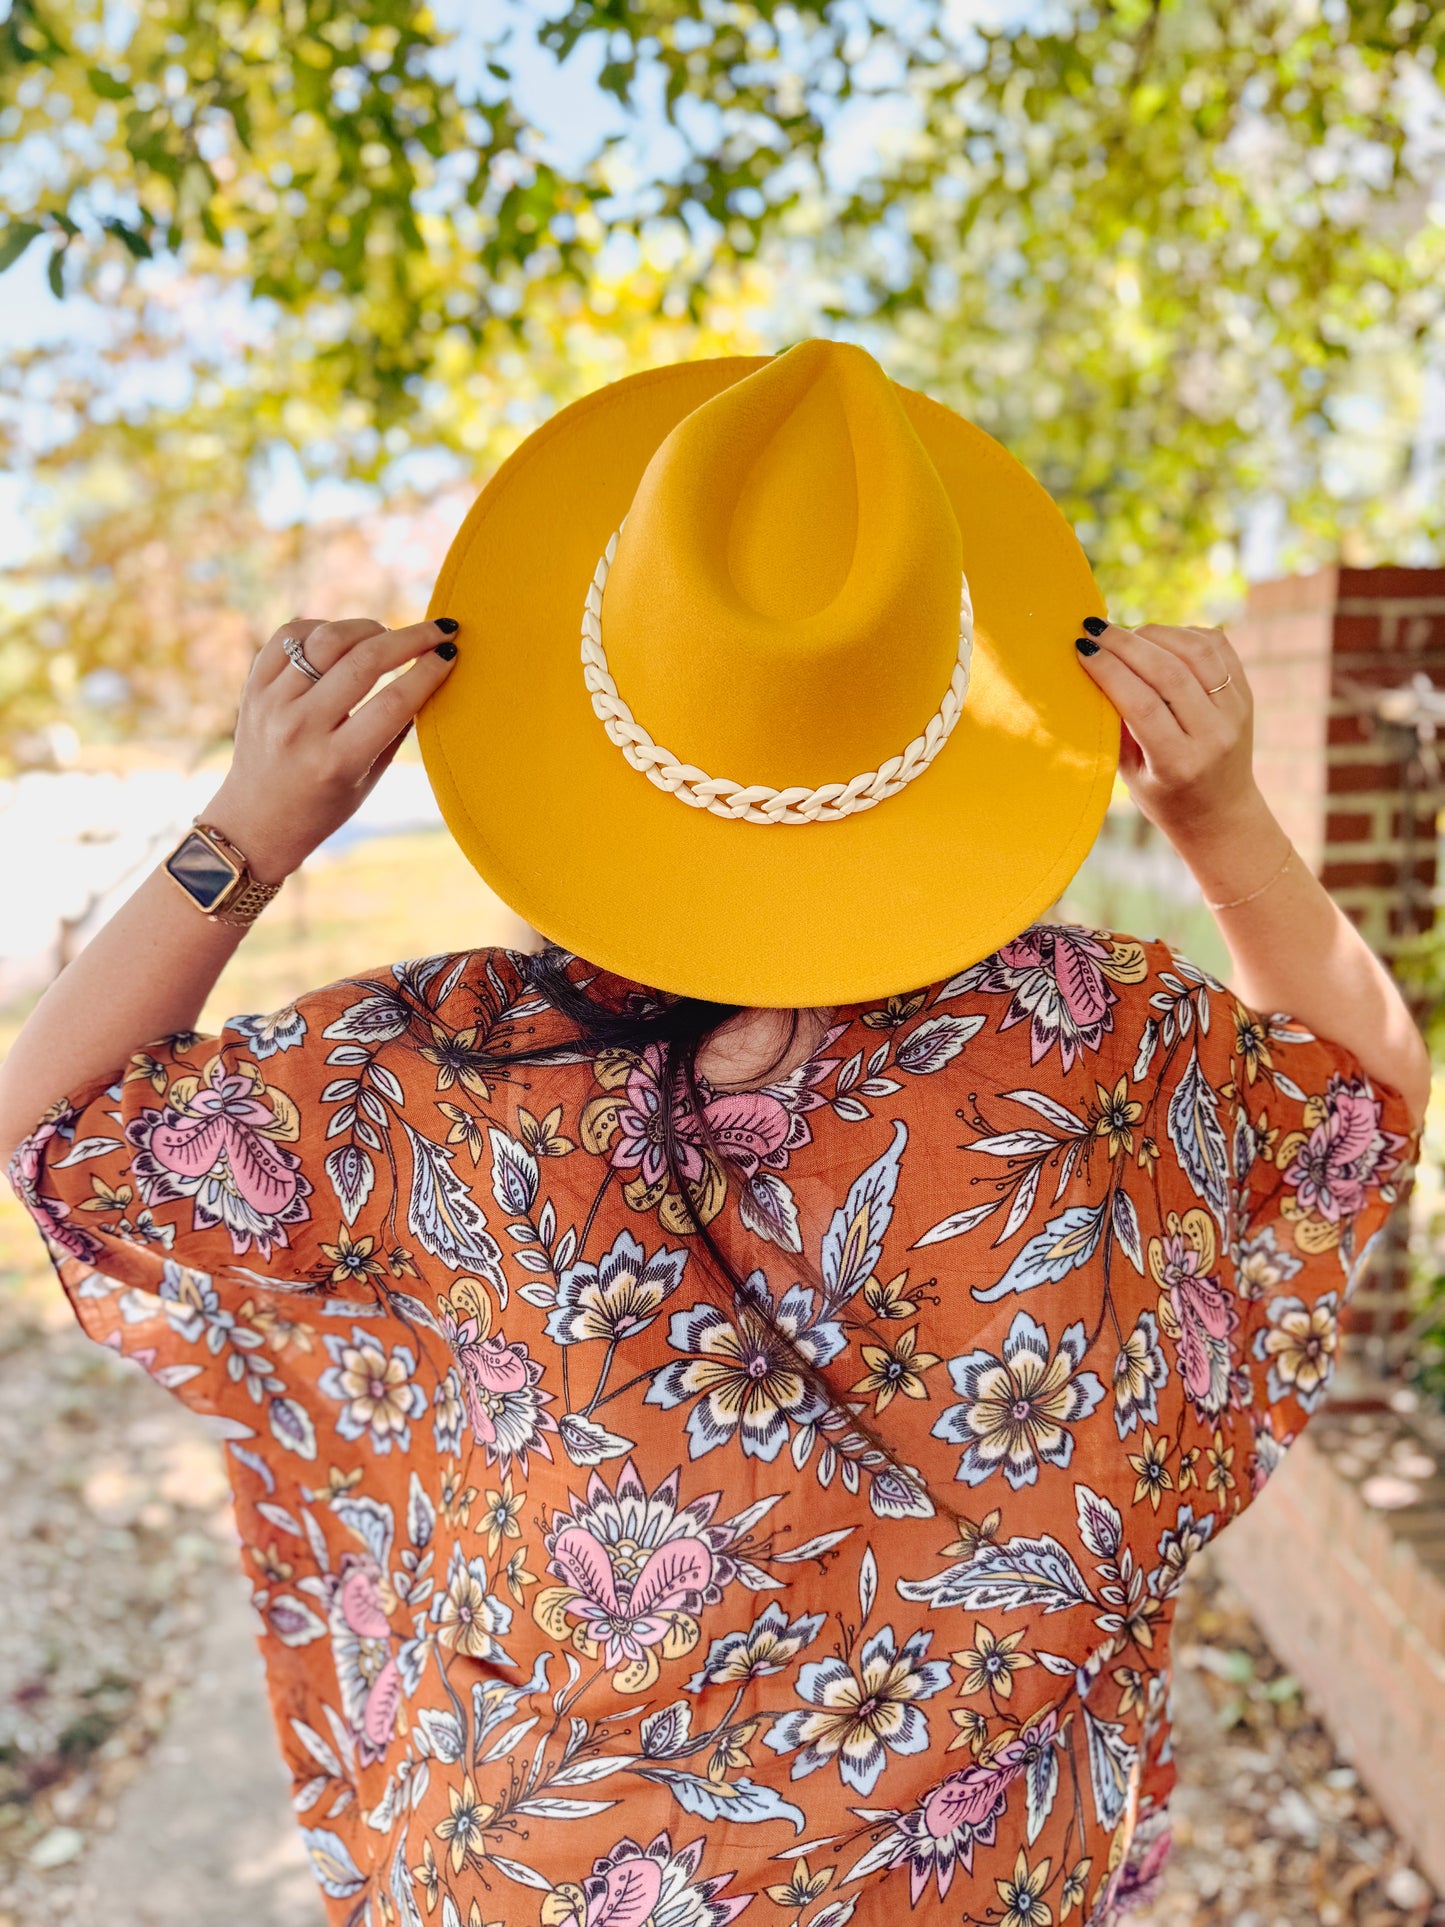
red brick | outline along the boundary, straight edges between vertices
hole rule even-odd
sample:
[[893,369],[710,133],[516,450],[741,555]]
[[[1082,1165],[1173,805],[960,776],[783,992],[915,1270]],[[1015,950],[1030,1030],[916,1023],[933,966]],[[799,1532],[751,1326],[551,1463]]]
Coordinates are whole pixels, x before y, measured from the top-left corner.
[[1325,835],[1326,845],[1332,847],[1336,845],[1371,841],[1375,833],[1376,819],[1372,812],[1339,813],[1331,811],[1326,818]]
[[[1326,888],[1374,888],[1393,891],[1403,888],[1412,866],[1390,858],[1359,860],[1337,860],[1331,855],[1321,870],[1320,879]],[[1428,888],[1435,881],[1436,867],[1434,858],[1418,858],[1412,868],[1416,881]]]
[[1435,811],[1428,810],[1413,813],[1398,810],[1391,813],[1390,836],[1398,838],[1411,834],[1418,840],[1431,841],[1439,834]]
[[1331,746],[1363,744],[1372,740],[1375,734],[1372,719],[1352,712],[1330,715],[1327,725],[1327,741]]
[[1435,921],[1435,907],[1429,901],[1409,907],[1398,905],[1389,906],[1387,922],[1390,934],[1395,936],[1420,934],[1431,929]]
[[1384,646],[1384,634],[1380,617],[1373,615],[1336,615],[1333,622],[1333,653],[1337,657],[1343,654],[1375,652]]
[[1368,599],[1414,599],[1439,598],[1445,612],[1445,570],[1389,566],[1372,568],[1340,568],[1335,575],[1336,601]]
[[1326,787],[1329,794],[1362,793],[1392,793],[1402,789],[1405,778],[1405,766],[1398,762],[1371,762],[1358,764],[1331,763],[1327,773]]

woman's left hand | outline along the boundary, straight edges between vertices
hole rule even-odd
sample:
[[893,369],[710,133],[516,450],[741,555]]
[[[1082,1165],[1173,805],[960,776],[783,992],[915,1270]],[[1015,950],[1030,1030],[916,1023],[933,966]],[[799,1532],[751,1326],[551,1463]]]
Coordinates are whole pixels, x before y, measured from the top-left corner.
[[1100,623],[1098,634],[1081,637],[1076,645],[1083,668],[1116,706],[1123,721],[1119,766],[1137,806],[1187,857],[1192,847],[1245,837],[1270,816],[1253,774],[1253,698],[1243,666],[1224,630],[1150,624],[1131,629]]

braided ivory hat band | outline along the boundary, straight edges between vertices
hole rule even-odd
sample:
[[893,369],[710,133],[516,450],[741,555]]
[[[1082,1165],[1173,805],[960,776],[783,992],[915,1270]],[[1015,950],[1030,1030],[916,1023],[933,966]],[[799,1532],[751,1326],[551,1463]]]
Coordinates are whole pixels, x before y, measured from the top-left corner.
[[799,824],[837,820],[869,809],[897,793],[927,769],[948,740],[958,719],[968,689],[973,639],[973,612],[967,577],[962,582],[958,651],[952,676],[939,707],[918,737],[874,771],[813,788],[796,786],[780,790],[761,784],[743,785],[725,777],[713,777],[659,745],[636,720],[612,678],[602,638],[601,620],[603,596],[621,529],[613,534],[596,568],[582,617],[581,658],[594,712],[630,765],[683,803],[729,819],[765,824]]

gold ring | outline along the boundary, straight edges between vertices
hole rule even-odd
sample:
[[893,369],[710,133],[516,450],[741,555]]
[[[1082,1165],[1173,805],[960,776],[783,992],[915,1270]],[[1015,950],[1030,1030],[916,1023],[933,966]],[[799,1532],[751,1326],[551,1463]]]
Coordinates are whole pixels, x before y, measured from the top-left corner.
[[1223,681],[1219,684],[1206,690],[1211,695],[1218,693],[1228,686],[1232,680],[1232,674],[1227,674]]

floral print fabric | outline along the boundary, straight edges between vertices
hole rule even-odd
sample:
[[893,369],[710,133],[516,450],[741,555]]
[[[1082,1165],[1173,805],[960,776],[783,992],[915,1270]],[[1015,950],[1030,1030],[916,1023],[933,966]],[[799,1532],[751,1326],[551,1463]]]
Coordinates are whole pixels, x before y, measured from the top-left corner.
[[[662,1162],[659,1059],[617,1050],[495,1077],[489,1053],[571,1034],[508,951],[412,961],[319,991],[279,1014],[160,1044],[46,1116],[12,1164],[84,1327],[222,1424],[272,1697],[305,1840],[333,1922],[655,1927],[947,1920],[1021,1927],[1112,1919],[1156,1873],[1167,1847],[1169,1634],[1188,1559],[1254,1498],[1327,1389],[1343,1299],[1417,1149],[1402,1098],[1286,1017],[1261,1017],[1166,945],[1081,927],[1037,925],[975,967],[910,995],[844,1009],[806,1066],[757,1090],[701,1093],[730,1174],[683,1119],[681,1156],[700,1211],[746,1281],[736,1296],[712,1274]],[[907,1476],[815,1392],[768,1328],[765,1310],[916,1476]],[[622,1002],[636,987],[602,975],[593,990]]]

